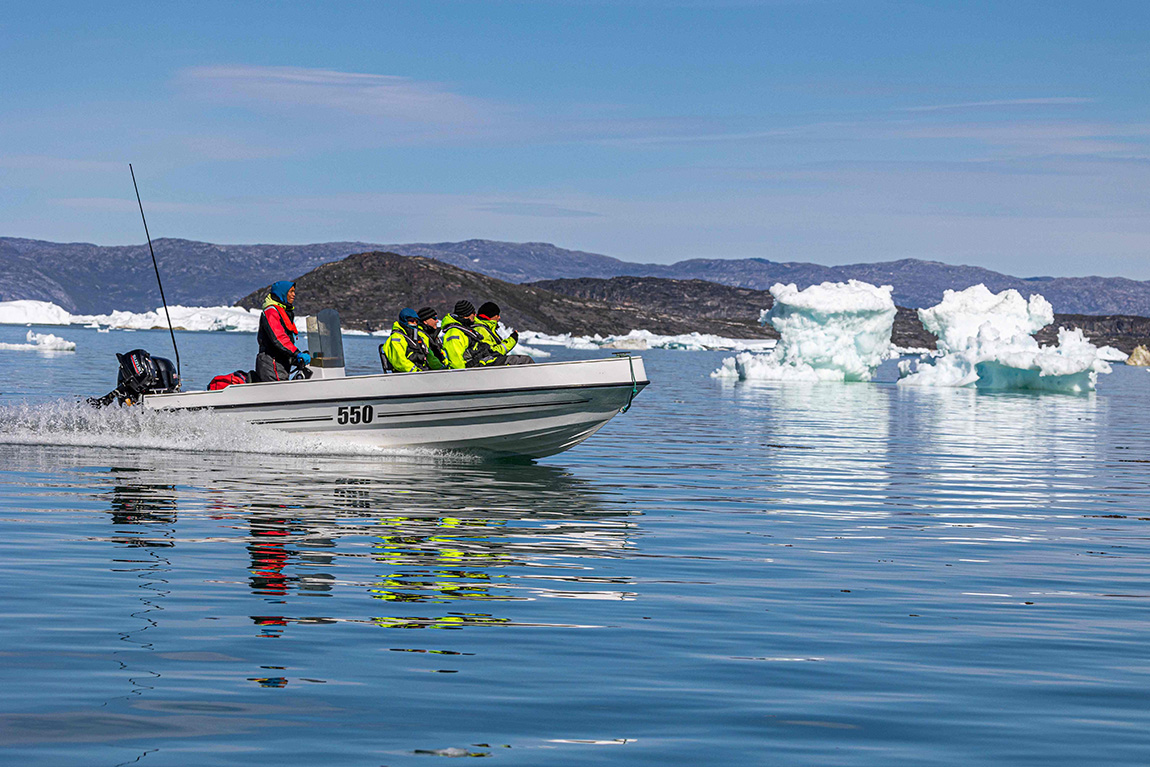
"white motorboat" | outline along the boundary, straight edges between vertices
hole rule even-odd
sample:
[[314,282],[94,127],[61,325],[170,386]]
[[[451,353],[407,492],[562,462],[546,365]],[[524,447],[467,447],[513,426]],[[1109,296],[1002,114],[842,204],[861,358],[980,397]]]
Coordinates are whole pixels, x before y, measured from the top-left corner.
[[310,378],[277,382],[237,384],[213,391],[146,393],[139,399],[144,407],[157,410],[209,409],[238,415],[251,424],[380,447],[418,447],[520,457],[539,458],[564,451],[584,441],[630,405],[633,398],[649,384],[641,358],[623,354],[609,358],[515,366],[497,366],[435,371],[346,376],[338,315],[327,309],[308,320],[308,335],[313,357]]

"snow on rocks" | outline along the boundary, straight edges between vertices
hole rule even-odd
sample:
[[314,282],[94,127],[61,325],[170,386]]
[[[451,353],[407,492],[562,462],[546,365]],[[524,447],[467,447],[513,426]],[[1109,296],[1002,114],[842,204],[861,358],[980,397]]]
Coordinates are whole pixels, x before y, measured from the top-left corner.
[[1032,295],[1028,302],[1013,288],[994,294],[981,284],[959,291],[946,290],[941,304],[918,312],[923,325],[938,338],[939,358],[932,360],[904,361],[899,364],[900,385],[925,386],[972,387],[989,390],[1021,390],[1079,392],[1095,389],[1098,372],[1109,373],[1110,367],[1079,329],[1060,329],[1058,345],[1042,348],[1031,334],[1053,322],[1053,307],[1040,295]]
[[879,287],[851,279],[847,284],[826,282],[800,290],[793,284],[776,284],[769,289],[776,302],[771,310],[762,312],[761,322],[770,322],[781,334],[781,339],[769,354],[744,353],[723,360],[722,366],[711,375],[715,377],[736,377],[740,379],[811,381],[868,381],[891,347],[891,333],[896,311],[891,295],[892,286]]
[[27,343],[22,344],[14,343],[0,343],[0,350],[39,351],[76,351],[76,343],[51,334],[40,334],[30,330],[26,336]]

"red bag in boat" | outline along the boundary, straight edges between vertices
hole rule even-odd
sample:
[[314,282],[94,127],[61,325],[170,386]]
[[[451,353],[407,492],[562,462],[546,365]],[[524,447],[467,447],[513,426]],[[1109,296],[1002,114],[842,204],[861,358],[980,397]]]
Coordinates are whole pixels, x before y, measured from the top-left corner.
[[249,382],[249,377],[247,373],[243,371],[236,371],[230,374],[219,375],[212,379],[208,386],[208,390],[216,390],[223,389],[234,384],[244,384]]

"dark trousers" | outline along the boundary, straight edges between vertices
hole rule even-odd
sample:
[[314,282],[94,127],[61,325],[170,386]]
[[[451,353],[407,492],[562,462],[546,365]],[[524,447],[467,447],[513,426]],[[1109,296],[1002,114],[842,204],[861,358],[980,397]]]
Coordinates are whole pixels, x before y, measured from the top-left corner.
[[284,364],[277,361],[269,354],[262,352],[257,355],[255,369],[257,382],[285,381],[289,379],[289,373],[288,369]]
[[493,361],[487,364],[494,366],[505,365],[517,365],[534,364],[534,359],[527,355],[510,354],[498,357]]

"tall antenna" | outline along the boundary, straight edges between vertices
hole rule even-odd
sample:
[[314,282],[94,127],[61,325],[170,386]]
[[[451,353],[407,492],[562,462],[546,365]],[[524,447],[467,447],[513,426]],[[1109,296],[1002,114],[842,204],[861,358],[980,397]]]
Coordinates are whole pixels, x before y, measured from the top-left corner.
[[180,376],[180,359],[168,308],[157,263],[143,210],[142,203],[134,175],[134,170],[130,162],[129,166],[146,235],[165,313],[168,324],[176,359],[177,375]]

